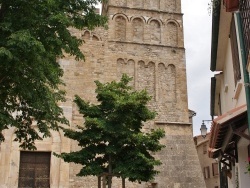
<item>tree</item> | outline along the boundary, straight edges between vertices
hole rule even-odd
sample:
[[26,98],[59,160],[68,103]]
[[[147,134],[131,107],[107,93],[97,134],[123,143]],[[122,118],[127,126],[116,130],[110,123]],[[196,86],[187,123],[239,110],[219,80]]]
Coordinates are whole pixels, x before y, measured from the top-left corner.
[[[65,136],[77,141],[81,149],[78,151],[74,151],[69,153],[55,154],[68,162],[72,162],[83,165],[78,175],[83,176],[93,175],[98,176],[104,173],[108,173],[109,175],[127,178],[131,181],[149,181],[159,172],[153,167],[162,163],[153,157],[150,152],[155,152],[161,150],[164,146],[158,142],[164,135],[164,131],[160,129],[153,130],[148,133],[142,132],[143,123],[148,120],[152,120],[155,116],[155,112],[148,110],[147,104],[151,98],[145,90],[141,91],[134,91],[128,84],[131,79],[124,74],[120,82],[113,81],[109,83],[103,84],[96,80],[97,89],[96,89],[98,104],[91,104],[85,101],[78,96],[74,100],[85,120],[84,126],[78,126],[78,130],[64,128]],[[111,187],[111,177],[109,180],[109,187]]]
[[22,148],[35,149],[34,142],[37,139],[42,139],[30,124],[36,120],[37,126],[44,138],[50,135],[49,129],[58,130],[59,124],[68,124],[63,114],[62,110],[57,103],[64,100],[65,91],[60,90],[60,85],[63,84],[61,78],[63,75],[63,71],[57,61],[58,58],[62,58],[66,54],[74,56],[77,60],[85,58],[79,48],[83,41],[71,35],[69,28],[83,29],[85,27],[92,29],[97,26],[103,26],[108,19],[95,13],[95,5],[102,0],[38,0],[34,1],[28,0],[0,0],[0,141],[4,141],[3,130],[11,126],[16,128],[16,141],[19,141]]

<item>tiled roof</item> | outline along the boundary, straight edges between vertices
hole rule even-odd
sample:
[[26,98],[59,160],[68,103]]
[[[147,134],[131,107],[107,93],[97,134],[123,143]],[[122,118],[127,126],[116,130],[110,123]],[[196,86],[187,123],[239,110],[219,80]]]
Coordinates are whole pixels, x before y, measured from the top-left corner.
[[233,120],[247,111],[247,107],[245,103],[244,105],[237,107],[214,119],[211,128],[211,135],[210,139],[209,144],[210,151],[209,156],[212,157],[214,151],[218,151],[222,145],[224,137],[227,131],[229,126],[228,126]]

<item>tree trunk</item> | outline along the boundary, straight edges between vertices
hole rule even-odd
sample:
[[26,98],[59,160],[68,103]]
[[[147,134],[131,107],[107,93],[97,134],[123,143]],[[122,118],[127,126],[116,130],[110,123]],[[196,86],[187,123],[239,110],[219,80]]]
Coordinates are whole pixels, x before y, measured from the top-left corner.
[[6,3],[2,2],[0,8],[0,21],[3,21],[4,19],[4,15],[7,9]]
[[98,176],[98,188],[101,188],[101,176]]
[[122,178],[122,188],[125,188],[125,178]]
[[112,161],[111,155],[109,155],[109,169],[108,182],[108,188],[111,188],[112,182],[112,163],[111,165]]
[[103,188],[106,188],[106,175],[104,175],[103,178]]

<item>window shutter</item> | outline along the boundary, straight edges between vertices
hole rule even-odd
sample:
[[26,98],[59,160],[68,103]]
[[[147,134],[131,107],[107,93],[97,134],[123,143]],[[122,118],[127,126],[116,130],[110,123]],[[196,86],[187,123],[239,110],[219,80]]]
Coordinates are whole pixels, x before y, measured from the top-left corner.
[[235,23],[234,16],[232,16],[232,18],[230,32],[231,47],[233,63],[234,74],[235,86],[237,83],[241,78],[240,66],[239,57],[238,45],[237,41],[237,37]]

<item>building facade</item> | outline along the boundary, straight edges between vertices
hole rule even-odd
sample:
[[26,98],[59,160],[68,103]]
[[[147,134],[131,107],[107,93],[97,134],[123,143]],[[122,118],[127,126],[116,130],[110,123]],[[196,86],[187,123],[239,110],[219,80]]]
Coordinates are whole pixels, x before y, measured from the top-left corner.
[[[83,124],[83,119],[73,101],[75,94],[91,102],[96,102],[95,95],[95,80],[106,82],[120,79],[124,72],[133,78],[131,84],[136,90],[146,89],[153,98],[149,104],[151,109],[156,111],[158,115],[154,120],[146,123],[144,127],[145,131],[157,128],[165,129],[166,135],[161,142],[167,146],[161,151],[153,155],[163,162],[158,168],[160,172],[153,181],[139,184],[126,181],[126,188],[201,188],[205,187],[197,155],[192,137],[192,125],[189,120],[189,114],[187,100],[185,53],[183,37],[183,15],[181,11],[181,0],[109,0],[103,7],[102,13],[109,18],[108,29],[98,28],[92,31],[86,30],[80,31],[71,29],[72,34],[81,38],[86,42],[80,47],[86,57],[86,61],[76,61],[73,56],[58,60],[64,71],[65,90],[67,91],[67,101],[61,104],[65,115],[69,119],[71,128]],[[32,164],[40,169],[37,173],[45,179],[34,177],[30,179],[36,187],[43,183],[53,188],[76,187],[88,188],[97,187],[97,177],[81,177],[75,176],[82,167],[71,163],[69,164],[49,153],[58,152],[56,153],[73,151],[78,149],[77,144],[63,136],[63,132],[53,132],[52,137],[36,143],[37,152],[20,151],[18,143],[12,142],[14,129],[9,129],[4,132],[6,140],[1,146],[0,167],[0,187],[18,187],[27,180],[23,174],[33,174],[29,169],[21,168],[26,163],[31,163],[26,157],[34,158]],[[113,188],[121,187],[121,179],[113,179]]]
[[247,69],[249,66],[249,46],[250,42],[249,38],[250,34],[249,30],[250,16],[250,2],[246,0],[225,0],[216,5],[214,10],[212,24],[211,71],[218,71],[211,80],[211,116],[215,118],[211,130],[211,137],[209,143],[209,157],[219,160],[220,180],[220,188],[228,188],[249,187],[250,181],[250,176],[247,167],[249,164],[250,149],[249,122],[249,76]]
[[219,174],[219,169],[218,164],[219,164],[217,159],[209,158],[208,152],[209,150],[209,145],[210,133],[209,133],[205,136],[207,137],[204,137],[200,135],[194,137],[194,141],[196,148],[198,156],[200,163],[201,168],[203,173],[204,180],[207,188],[219,188],[220,183]]

